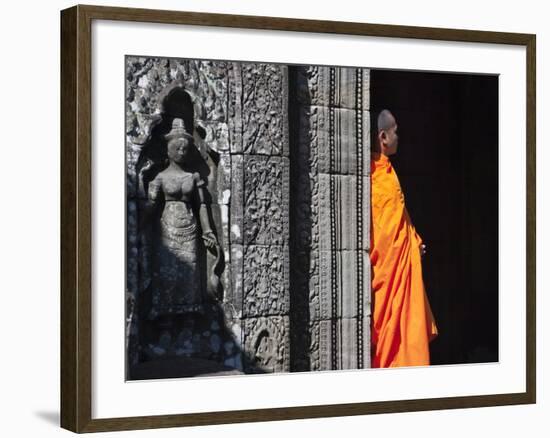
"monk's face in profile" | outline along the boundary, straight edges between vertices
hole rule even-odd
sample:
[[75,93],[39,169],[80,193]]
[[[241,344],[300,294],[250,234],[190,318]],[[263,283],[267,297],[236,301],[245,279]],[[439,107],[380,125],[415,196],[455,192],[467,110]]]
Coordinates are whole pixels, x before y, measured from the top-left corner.
[[379,134],[380,138],[381,151],[387,156],[395,154],[397,152],[398,142],[398,137],[397,130],[398,126],[394,117],[391,115],[391,120],[390,127],[387,129],[381,130]]

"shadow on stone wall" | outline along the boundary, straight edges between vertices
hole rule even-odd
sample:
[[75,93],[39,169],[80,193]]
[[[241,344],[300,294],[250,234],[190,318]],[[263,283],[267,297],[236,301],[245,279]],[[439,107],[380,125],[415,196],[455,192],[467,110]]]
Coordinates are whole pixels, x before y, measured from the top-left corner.
[[302,106],[301,102],[310,102],[309,89],[306,78],[308,68],[304,66],[289,66],[289,125],[290,179],[295,185],[290,191],[289,203],[290,245],[291,250],[289,254],[290,274],[290,347],[291,371],[311,371],[310,350],[311,341],[310,320],[310,278],[309,274],[311,262],[312,226],[311,202],[312,198],[310,179],[310,149],[311,143],[308,138],[301,138],[304,134],[310,132],[310,125],[309,112]]

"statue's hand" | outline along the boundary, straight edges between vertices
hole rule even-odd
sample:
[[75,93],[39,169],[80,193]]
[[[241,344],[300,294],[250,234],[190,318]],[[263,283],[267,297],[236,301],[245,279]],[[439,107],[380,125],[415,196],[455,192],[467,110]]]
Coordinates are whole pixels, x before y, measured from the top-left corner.
[[202,238],[207,249],[215,249],[218,245],[216,237],[212,231],[208,231],[204,233],[203,232]]
[[154,162],[148,159],[143,165],[139,171],[139,178],[142,185],[143,183],[144,174],[150,170],[153,166]]
[[152,168],[153,164],[153,161],[149,159],[147,159],[147,160],[140,170],[140,173],[142,173]]

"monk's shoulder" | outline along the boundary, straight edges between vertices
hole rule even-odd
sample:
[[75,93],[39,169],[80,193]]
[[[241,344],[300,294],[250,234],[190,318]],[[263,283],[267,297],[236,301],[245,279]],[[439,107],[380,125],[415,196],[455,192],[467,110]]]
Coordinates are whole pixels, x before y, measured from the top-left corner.
[[402,197],[402,193],[400,183],[396,173],[392,169],[388,172],[384,172],[376,173],[372,175],[371,184],[371,189],[373,196],[381,197],[379,199],[398,199]]

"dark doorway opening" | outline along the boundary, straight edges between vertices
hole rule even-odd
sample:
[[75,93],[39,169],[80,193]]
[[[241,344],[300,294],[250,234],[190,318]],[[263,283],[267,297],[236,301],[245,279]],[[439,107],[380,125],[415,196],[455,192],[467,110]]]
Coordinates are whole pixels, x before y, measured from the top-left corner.
[[485,75],[433,73],[405,71],[371,70],[371,121],[375,118],[380,110],[387,108],[395,115],[398,125],[399,137],[399,150],[391,159],[401,184],[412,221],[428,248],[423,261],[423,272],[425,285],[440,334],[431,344],[431,364],[450,364],[491,362],[498,361],[498,107],[498,76]]

